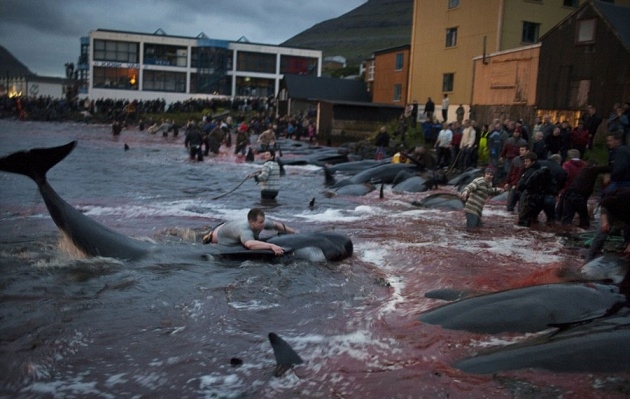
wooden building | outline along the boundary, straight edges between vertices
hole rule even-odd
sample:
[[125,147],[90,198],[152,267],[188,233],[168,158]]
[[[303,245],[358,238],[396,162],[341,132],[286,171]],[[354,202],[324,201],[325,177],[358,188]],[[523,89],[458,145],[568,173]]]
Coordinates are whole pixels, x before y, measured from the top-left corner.
[[557,119],[566,119],[574,123],[589,104],[596,106],[599,115],[605,119],[611,111],[614,103],[630,101],[630,7],[596,1],[590,1],[585,3],[541,37],[540,61],[538,75],[537,103],[539,114],[546,113]]
[[316,128],[318,136],[328,141],[340,142],[361,139],[373,134],[375,124],[382,124],[398,119],[404,110],[403,105],[381,104],[370,103],[366,83],[358,80],[294,75],[285,75],[280,85],[281,89],[278,98],[278,116],[292,115],[314,111],[316,115]]
[[521,118],[529,123],[533,122],[536,111],[536,94],[540,48],[540,44],[536,44],[486,55],[475,57],[473,61],[473,91],[471,111],[471,118],[486,123],[496,118],[503,119],[507,118],[514,119]]

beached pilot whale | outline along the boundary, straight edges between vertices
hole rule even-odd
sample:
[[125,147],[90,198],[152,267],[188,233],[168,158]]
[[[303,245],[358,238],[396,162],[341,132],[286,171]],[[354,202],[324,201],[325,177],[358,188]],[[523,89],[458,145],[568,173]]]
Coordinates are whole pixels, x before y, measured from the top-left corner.
[[378,183],[391,184],[399,173],[402,171],[408,171],[412,172],[417,170],[417,166],[411,164],[389,163],[387,164],[379,164],[376,166],[370,167],[356,174],[349,178],[344,179],[337,182],[331,172],[326,168],[324,168],[326,184],[333,189],[338,189],[347,185],[371,183]]
[[[116,258],[123,260],[138,260],[161,251],[162,247],[152,243],[136,240],[113,230],[88,217],[73,207],[57,194],[46,180],[47,171],[64,159],[76,146],[78,142],[74,141],[61,146],[49,148],[39,148],[13,153],[0,159],[0,170],[27,176],[35,181],[51,217],[60,230],[72,241],[74,245],[86,255]],[[352,242],[348,237],[331,233],[302,233],[269,238],[268,240],[291,250],[286,253],[311,260],[341,260],[352,255]],[[239,247],[212,246],[199,248],[193,247],[187,248],[186,254],[205,258],[209,255],[228,258],[244,259],[265,257],[274,258],[273,252],[269,250],[252,251]]]
[[607,318],[596,320],[591,323],[572,326],[564,330],[548,334],[516,344],[485,350],[472,357],[457,362],[454,366],[463,371],[476,374],[490,374],[502,371],[534,368],[560,372],[617,372],[630,370],[630,351],[624,349],[630,337],[630,311],[626,308],[618,314]]
[[618,286],[593,283],[557,283],[529,287],[470,297],[427,311],[420,316],[421,321],[428,324],[436,324],[446,328],[487,334],[539,332],[543,335],[527,338],[517,344],[497,347],[479,352],[473,356],[455,363],[454,367],[469,373],[488,374],[502,371],[532,368],[564,372],[611,372],[630,371],[630,352],[623,349],[630,338],[630,310],[627,306],[627,298]]
[[422,314],[419,319],[424,323],[439,325],[447,329],[462,330],[478,333],[494,334],[508,332],[518,332],[525,333],[542,331],[549,328],[584,322],[606,316],[610,311],[626,302],[626,296],[620,293],[619,288],[613,285],[590,283],[555,283],[514,289],[465,298],[430,310]]

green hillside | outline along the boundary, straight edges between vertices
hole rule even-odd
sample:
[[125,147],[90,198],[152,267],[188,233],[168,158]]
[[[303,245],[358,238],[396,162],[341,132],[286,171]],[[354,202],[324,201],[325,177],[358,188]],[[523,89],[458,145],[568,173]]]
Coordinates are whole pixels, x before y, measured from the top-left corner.
[[323,51],[323,57],[340,55],[346,58],[348,66],[357,66],[372,55],[375,51],[411,43],[413,0],[369,0],[368,2],[339,17],[319,23],[282,43],[283,46],[318,49]]

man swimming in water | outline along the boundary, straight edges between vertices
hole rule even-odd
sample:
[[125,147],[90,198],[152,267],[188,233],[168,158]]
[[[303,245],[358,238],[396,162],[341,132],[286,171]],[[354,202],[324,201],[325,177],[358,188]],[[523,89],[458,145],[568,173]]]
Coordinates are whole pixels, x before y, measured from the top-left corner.
[[284,252],[283,248],[274,244],[261,241],[258,238],[262,230],[274,230],[284,233],[296,233],[296,231],[282,223],[266,219],[264,211],[258,208],[251,208],[247,216],[247,221],[232,221],[221,224],[203,236],[203,243],[206,244],[212,243],[224,245],[234,245],[241,244],[250,250],[269,249],[273,251],[275,255],[282,255]]

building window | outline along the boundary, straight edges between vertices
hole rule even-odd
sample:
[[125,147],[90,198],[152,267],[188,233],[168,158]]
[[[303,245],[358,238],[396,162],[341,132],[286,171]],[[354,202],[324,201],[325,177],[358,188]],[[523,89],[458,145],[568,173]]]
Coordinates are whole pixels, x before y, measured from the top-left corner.
[[402,93],[402,85],[400,84],[395,84],[393,88],[393,101],[401,101]]
[[374,81],[375,69],[375,64],[372,60],[370,63],[369,61],[367,72],[367,80],[370,81]]
[[449,9],[458,8],[460,5],[460,0],[448,0],[448,7]]
[[571,7],[575,8],[579,6],[579,0],[563,0],[563,6],[567,7]]
[[183,47],[166,45],[150,44],[148,43],[144,45],[144,64],[157,65],[172,66],[187,67],[187,48]]
[[318,62],[317,58],[287,55],[281,55],[280,64],[280,74],[289,74],[304,75],[317,76],[317,68]]
[[579,80],[577,81],[571,81],[570,83],[569,106],[576,109],[582,108],[586,108],[588,101],[590,90],[591,84],[591,80]]
[[446,47],[453,47],[457,45],[457,38],[458,28],[448,28],[446,31]]
[[523,24],[522,34],[522,38],[521,43],[537,43],[539,38],[540,23],[537,23],[524,21]]
[[99,67],[95,66],[93,69],[92,84],[93,88],[103,88],[125,90],[138,90],[138,82],[137,82],[139,70],[135,68],[121,68]]
[[447,73],[443,75],[443,79],[442,90],[444,92],[451,92],[453,91],[454,83],[454,73]]
[[139,47],[138,43],[132,42],[109,41],[103,40],[94,40],[94,61],[101,61],[122,62],[127,63],[138,63]]
[[276,55],[272,54],[248,52],[244,51],[239,51],[237,54],[237,64],[236,71],[243,71],[276,74]]
[[183,93],[186,91],[186,73],[161,71],[145,70],[143,73],[143,90],[150,91],[178,92]]
[[275,85],[275,81],[272,79],[245,77],[240,76],[235,78],[236,95],[243,96],[266,97],[274,95]]
[[397,70],[398,71],[403,69],[404,63],[404,54],[402,53],[397,53],[395,63],[396,61],[395,70]]
[[590,19],[586,20],[582,20],[578,21],[577,28],[577,37],[576,39],[577,43],[591,43],[595,42],[596,19]]
[[194,68],[198,68],[200,73],[207,73],[224,75],[227,72],[230,56],[228,49],[217,47],[191,47],[191,66]]
[[225,75],[207,74],[199,72],[200,73],[191,73],[190,80],[190,93],[203,93],[207,94],[230,95],[231,85],[231,81],[230,77]]

